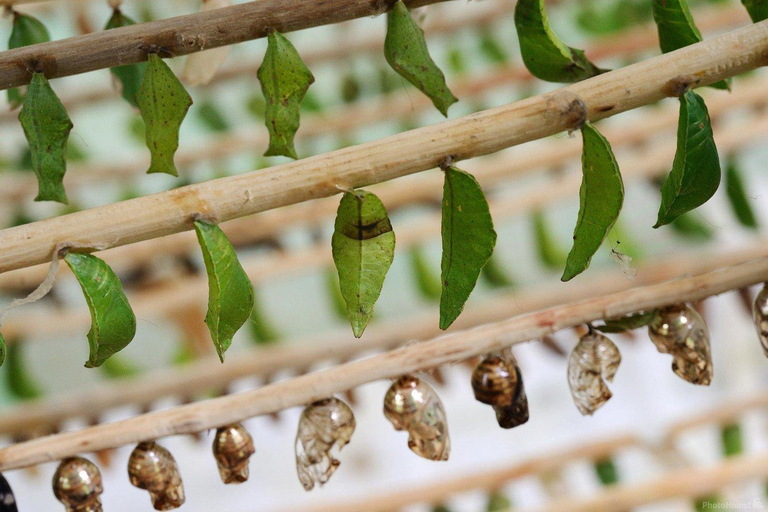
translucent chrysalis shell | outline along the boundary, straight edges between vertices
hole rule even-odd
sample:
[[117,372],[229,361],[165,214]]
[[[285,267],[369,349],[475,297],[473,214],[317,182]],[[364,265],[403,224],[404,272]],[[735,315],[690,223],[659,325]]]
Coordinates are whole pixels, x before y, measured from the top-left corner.
[[[231,48],[230,46],[220,46],[220,47],[208,49],[188,55],[182,73],[182,79],[190,85],[207,84],[213,79],[219,69],[226,59]],[[201,12],[204,12],[231,6],[233,0],[203,0]]]
[[659,309],[649,325],[649,335],[659,352],[673,355],[672,368],[675,374],[691,383],[701,385],[709,385],[713,375],[713,370],[708,329],[703,319],[692,307],[682,304]]
[[587,334],[583,335],[569,357],[568,368],[568,382],[575,405],[583,415],[591,415],[611,398],[612,394],[606,383],[612,381],[621,361],[621,356],[617,347],[609,338],[595,331],[590,330]]
[[753,316],[755,325],[764,353],[768,358],[768,285],[766,283],[755,299],[753,307]]
[[99,512],[103,511],[100,496],[103,492],[102,477],[97,466],[84,458],[72,457],[63,460],[58,467],[53,477],[53,491],[56,498],[64,504],[66,512]]
[[473,371],[471,380],[475,398],[481,402],[493,406],[499,425],[503,428],[507,429],[515,427],[527,422],[529,418],[528,403],[524,388],[521,372],[513,357],[506,358],[496,355],[489,355],[481,361]]
[[175,460],[169,451],[154,442],[141,442],[131,453],[128,463],[129,480],[135,486],[149,492],[155,510],[170,510],[180,507],[185,501],[184,489],[180,474]]
[[305,490],[312,490],[315,484],[323,485],[328,481],[341,462],[335,457],[350,440],[354,432],[356,424],[353,412],[347,404],[336,398],[328,398],[314,403],[306,407],[300,417],[295,446],[298,477]]
[[253,439],[246,429],[239,423],[218,428],[214,439],[212,448],[221,478],[225,484],[246,482],[249,475],[249,459],[255,452]]
[[450,452],[450,441],[446,416],[443,406],[436,392],[426,383],[413,376],[408,375],[400,378],[392,384],[385,396],[384,403],[384,415],[392,424],[396,430],[405,430],[409,432],[408,446],[414,453],[430,460],[443,461],[448,460]]

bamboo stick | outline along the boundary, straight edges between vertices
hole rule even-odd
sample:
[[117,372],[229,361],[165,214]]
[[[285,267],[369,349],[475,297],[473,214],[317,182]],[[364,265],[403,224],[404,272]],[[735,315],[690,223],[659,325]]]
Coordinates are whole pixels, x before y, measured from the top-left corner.
[[108,424],[102,424],[77,431],[48,436],[0,449],[0,471],[20,468],[51,461],[84,452],[96,451],[161,437],[194,433],[253,417],[312,402],[367,383],[459,361],[547,335],[557,331],[603,318],[624,315],[673,303],[698,301],[708,297],[768,280],[768,257],[692,277],[681,278],[654,285],[637,287],[618,293],[595,296],[588,299],[510,318],[506,320],[440,336],[427,341],[273,384],[253,390],[146,414]]
[[444,501],[447,496],[476,490],[493,491],[516,479],[558,469],[574,462],[583,460],[596,461],[615,454],[619,451],[643,445],[642,441],[632,434],[625,434],[594,442],[587,443],[564,449],[554,451],[516,464],[452,478],[442,479],[435,483],[406,489],[398,488],[396,492],[390,492],[370,498],[353,501],[346,501],[299,508],[300,512],[385,512],[399,510],[414,504],[432,504]]
[[[542,141],[529,147],[527,151],[485,157],[468,163],[466,168],[475,175],[484,188],[492,187],[510,178],[521,176],[534,170],[556,167],[571,159],[578,159],[581,151],[580,141],[574,139]],[[331,220],[337,209],[337,202],[333,197],[258,214],[253,218],[237,219],[227,223],[223,227],[231,241],[237,246],[273,237],[294,226],[317,227]],[[125,272],[145,265],[159,254],[170,255],[186,254],[197,249],[197,240],[194,233],[186,232],[105,251],[102,256],[117,272]],[[440,200],[442,177],[437,175],[421,175],[408,182],[401,180],[377,185],[371,188],[392,211],[409,204],[436,202]],[[628,126],[608,126],[602,131],[614,147],[637,144],[676,126],[678,114],[676,105],[669,105],[645,115]],[[727,95],[717,94],[707,96],[710,115],[715,121],[724,113],[732,113],[734,109],[759,106],[764,100],[765,80],[737,84],[740,94]],[[0,274],[0,290],[32,289],[43,280],[48,271],[48,264]],[[717,128],[721,151],[733,150],[752,140],[761,129],[754,125],[755,130],[741,128],[737,133],[747,134],[746,138],[738,141],[732,132],[724,132],[725,142],[720,141],[720,134]],[[532,208],[540,194],[536,194],[523,200]],[[658,156],[640,164],[647,168],[650,161],[659,161]],[[60,274],[69,274],[67,266],[60,266]]]
[[[145,61],[149,52],[158,51],[164,56],[178,56],[265,37],[270,29],[284,33],[385,13],[390,7],[391,3],[366,0],[305,0],[286,9],[283,0],[261,0],[223,8],[87,34],[10,50],[0,53],[0,90],[30,83],[31,69],[41,70],[50,79]],[[419,7],[436,3],[443,0],[407,0],[408,7]]]
[[768,393],[762,393],[755,394],[746,398],[730,400],[714,408],[684,419],[675,423],[669,428],[664,443],[669,444],[685,433],[693,429],[707,426],[708,425],[723,425],[734,421],[747,412],[754,409],[763,409],[768,408]]
[[645,505],[675,498],[695,498],[711,494],[731,484],[751,479],[765,478],[768,474],[768,454],[727,458],[712,466],[701,469],[688,468],[672,471],[646,482],[613,486],[605,489],[598,495],[581,499],[570,497],[558,500],[541,507],[528,508],[528,512],[561,512],[565,510],[572,512],[621,512]]
[[587,118],[594,121],[664,98],[681,80],[703,85],[764,65],[768,54],[768,20],[542,95],[496,108],[363,144],[259,171],[215,180],[0,231],[0,245],[4,248],[0,262],[0,272],[49,261],[56,243],[71,241],[103,248],[115,247],[191,229],[193,219],[202,214],[221,222],[278,207],[337,194],[340,190],[365,186],[433,168],[449,156],[461,160],[490,153],[572,128],[576,121],[571,105],[586,105]]

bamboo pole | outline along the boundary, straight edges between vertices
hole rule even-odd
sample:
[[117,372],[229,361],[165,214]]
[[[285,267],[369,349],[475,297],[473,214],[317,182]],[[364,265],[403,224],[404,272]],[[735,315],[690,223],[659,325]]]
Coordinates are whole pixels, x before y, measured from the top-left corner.
[[0,272],[50,261],[56,243],[70,241],[101,248],[115,247],[191,229],[194,218],[203,214],[220,222],[287,205],[338,194],[340,190],[365,186],[433,168],[450,156],[457,161],[486,154],[573,128],[583,114],[575,105],[586,106],[586,119],[595,121],[663,98],[683,82],[705,85],[764,65],[768,54],[768,20],[696,44],[529,99],[363,144],[259,171],[210,181],[0,231],[0,244],[3,248]]
[[740,399],[730,400],[722,404],[717,407],[674,423],[668,430],[665,440],[665,444],[671,444],[683,434],[693,429],[706,426],[719,425],[723,425],[738,420],[740,416],[751,410],[768,408],[768,393],[761,392],[745,398]]
[[[485,157],[469,162],[466,168],[475,175],[484,188],[493,187],[511,178],[521,176],[534,170],[549,169],[560,166],[570,159],[579,159],[581,142],[574,138],[563,140],[546,140],[533,144],[524,151]],[[331,221],[338,205],[334,197],[291,206],[226,223],[223,228],[235,247],[274,237],[292,227],[317,227]],[[193,232],[185,232],[105,251],[102,256],[117,272],[125,272],[145,265],[159,254],[170,255],[186,254],[197,249],[197,239]],[[414,176],[410,181],[400,180],[377,185],[371,188],[387,206],[390,212],[410,204],[438,202],[442,191],[441,176],[435,175]],[[669,105],[645,115],[628,126],[608,126],[602,131],[614,147],[635,145],[676,126],[678,114],[676,105]],[[757,108],[764,100],[765,80],[737,84],[740,95],[707,94],[709,112],[715,122],[724,113],[732,113],[735,108]],[[43,280],[48,271],[48,264],[0,274],[0,290],[32,289]],[[721,151],[732,151],[748,143],[763,131],[757,123],[746,128],[742,126],[737,132],[723,131],[722,140],[719,128],[715,126]],[[630,161],[630,168],[639,165],[646,169],[653,162],[658,162],[659,168],[667,166],[659,160],[667,157],[657,152],[655,156],[638,164],[635,160]],[[532,208],[543,203],[535,199],[548,195],[542,191],[531,196],[526,195],[522,202]],[[60,266],[60,274],[69,274],[68,267]],[[737,134],[746,134],[745,138],[738,138]]]
[[[434,483],[406,489],[398,488],[397,491],[355,501],[345,501],[298,508],[302,512],[389,512],[403,509],[407,506],[417,504],[432,504],[441,502],[451,495],[478,490],[491,492],[516,479],[558,469],[581,460],[596,461],[615,454],[619,451],[641,446],[643,441],[630,433],[551,452],[514,465],[506,466],[462,476],[444,479]],[[297,511],[296,506],[290,510]]]
[[[0,53],[0,89],[6,89],[30,83],[31,69],[41,70],[49,80],[96,70],[146,61],[149,52],[160,52],[163,57],[179,56],[265,37],[270,29],[284,33],[381,14],[389,10],[392,4],[387,1],[353,0],[305,0],[286,8],[283,0],[262,0],[227,7],[87,34],[10,50]],[[443,0],[408,0],[406,4],[413,8],[436,3]]]
[[[131,405],[138,407],[148,407],[160,397],[201,394],[210,389],[222,389],[238,379],[249,378],[267,379],[271,375],[285,369],[300,370],[310,368],[322,362],[339,362],[372,351],[390,350],[414,340],[424,340],[441,335],[432,310],[404,318],[372,324],[366,332],[364,343],[350,335],[348,328],[322,336],[287,342],[283,346],[255,349],[239,354],[222,365],[217,358],[209,358],[183,367],[147,373],[135,378],[100,384],[98,388],[64,396],[52,396],[39,401],[26,402],[5,410],[0,417],[0,434],[15,434],[45,425],[55,426],[70,418],[98,415],[118,406]],[[471,300],[454,325],[454,329],[467,329],[491,322],[497,322],[515,315],[575,301],[585,296],[597,296],[628,290],[631,286],[657,284],[684,274],[697,275],[721,268],[768,256],[768,240],[741,250],[710,254],[684,252],[665,257],[658,262],[639,266],[636,279],[630,282],[615,268],[592,277],[587,283],[559,283],[494,294],[491,298],[476,303]],[[34,330],[47,329],[47,333],[65,332],[72,327],[73,317],[79,318],[77,326],[84,326],[88,320],[86,314],[50,313],[44,323],[32,314],[11,324],[22,333],[21,329]],[[137,312],[140,318],[145,312],[141,305]]]
[[566,497],[543,506],[524,509],[530,512],[561,512],[565,510],[572,512],[621,512],[645,505],[675,498],[696,498],[714,493],[731,484],[751,479],[765,478],[768,474],[768,454],[727,458],[717,464],[701,469],[688,468],[672,471],[651,480],[637,484],[618,485],[606,488],[596,496],[582,498]]
[[673,303],[698,301],[733,289],[738,289],[768,280],[768,257],[692,277],[681,278],[654,285],[637,287],[618,293],[602,295],[575,302],[440,336],[427,341],[273,384],[253,390],[146,414],[119,421],[37,439],[0,449],[0,471],[21,468],[86,452],[97,451],[150,439],[198,432],[291,407],[303,405],[364,384],[463,360],[547,335],[559,330],[605,318],[656,308]]

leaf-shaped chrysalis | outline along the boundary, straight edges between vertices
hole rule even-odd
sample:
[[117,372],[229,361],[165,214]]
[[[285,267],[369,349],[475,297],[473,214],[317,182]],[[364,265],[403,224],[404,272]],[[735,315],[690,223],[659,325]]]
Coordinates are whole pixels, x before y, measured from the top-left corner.
[[257,73],[266,102],[265,120],[270,136],[269,147],[263,156],[286,156],[294,159],[298,158],[294,145],[294,138],[300,124],[300,105],[309,87],[314,81],[314,77],[290,41],[277,31],[271,30],[268,35],[268,47],[262,63]]
[[73,126],[65,108],[42,73],[33,73],[29,87],[23,101],[23,106],[19,114],[19,119],[30,148],[32,168],[38,180],[38,194],[34,201],[56,201],[68,205],[68,200],[63,183],[63,178],[66,171],[66,150],[68,137]]
[[569,83],[576,82],[595,76],[606,71],[595,66],[592,62],[588,60],[583,51],[569,47],[551,30],[545,9],[544,0],[518,0],[515,9],[515,20],[521,52],[525,66],[536,77],[544,81]]
[[633,330],[647,325],[651,322],[657,312],[653,310],[648,312],[640,312],[625,316],[604,319],[604,325],[594,327],[598,330],[605,333],[619,333]]
[[332,251],[339,278],[341,292],[346,304],[347,315],[353,330],[355,337],[361,337],[372,316],[374,307],[382,288],[384,280],[394,258],[395,236],[386,209],[378,197],[361,189],[343,194],[337,213],[332,240]]
[[582,182],[580,190],[580,205],[578,217],[573,237],[574,244],[568,255],[562,281],[567,281],[584,271],[588,267],[593,256],[618,218],[623,204],[624,194],[623,182],[616,159],[608,142],[590,123],[585,123],[581,129],[583,142],[582,159]]
[[[38,20],[31,16],[13,11],[13,26],[9,40],[8,45],[9,50],[50,41],[50,36],[45,26]],[[24,95],[21,88],[11,88],[7,92],[11,109],[14,109],[20,105],[23,99]]]
[[441,274],[442,290],[440,305],[440,329],[447,329],[459,315],[476,284],[481,271],[492,255],[497,237],[486,198],[479,184],[472,175],[449,165],[445,170],[441,224],[442,246]]
[[444,74],[430,57],[423,31],[413,19],[402,0],[398,0],[388,15],[388,22],[384,48],[386,60],[395,71],[415,86],[430,98],[435,106],[443,115],[447,117],[448,108],[458,100],[447,87]]
[[205,319],[220,360],[224,362],[224,354],[231,344],[233,336],[249,318],[253,308],[254,300],[253,286],[238,259],[234,249],[226,236],[218,226],[198,219],[194,224],[199,243],[201,247],[209,283],[209,297],[207,313]]
[[768,19],[768,0],[741,0],[743,4],[747,10],[753,22],[757,23],[766,19]]
[[149,55],[147,68],[136,96],[136,101],[146,128],[146,142],[151,154],[151,163],[147,173],[164,173],[179,176],[174,163],[174,156],[179,144],[179,129],[192,103],[192,99],[168,65],[155,53]]
[[740,224],[746,228],[755,229],[759,227],[757,219],[752,207],[752,200],[748,195],[745,188],[741,171],[733,158],[730,158],[726,166],[725,179],[726,194],[733,211]]
[[720,162],[712,131],[711,121],[704,100],[693,91],[687,91],[680,99],[680,106],[677,136],[677,146],[672,169],[661,189],[661,203],[655,228],[668,224],[683,214],[700,206],[712,197],[720,184],[721,174]]
[[68,253],[64,258],[80,284],[90,311],[92,323],[88,336],[90,355],[85,365],[89,368],[99,366],[111,356],[126,347],[134,337],[136,330],[136,319],[119,279],[106,262],[90,254]]
[[[115,80],[115,83],[124,99],[134,107],[138,107],[136,97],[138,91],[146,71],[147,65],[146,61],[112,68],[110,70]],[[128,26],[136,24],[134,20],[124,14],[119,8],[115,8],[112,15],[105,27],[106,30]]]
[[[207,84],[213,79],[216,73],[228,56],[231,46],[227,45],[190,54],[186,60],[182,74],[183,80],[190,85]],[[201,12],[205,12],[217,9],[228,7],[232,5],[232,0],[203,0]]]
[[[694,21],[687,4],[687,0],[653,0],[653,14],[658,30],[660,47],[664,54],[702,41],[702,36]],[[724,80],[710,85],[711,87],[730,90],[729,82]]]

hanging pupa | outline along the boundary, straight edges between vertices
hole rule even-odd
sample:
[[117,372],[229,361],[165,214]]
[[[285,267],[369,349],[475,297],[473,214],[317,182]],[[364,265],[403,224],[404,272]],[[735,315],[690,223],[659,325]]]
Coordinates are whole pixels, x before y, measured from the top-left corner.
[[249,459],[255,453],[255,449],[252,437],[241,424],[232,424],[217,429],[212,448],[221,478],[225,484],[246,482],[249,475]]
[[472,374],[472,386],[475,398],[481,402],[493,406],[499,424],[502,428],[509,429],[528,422],[529,416],[528,403],[524,388],[521,372],[513,356],[509,353],[505,358],[499,355],[490,355],[486,357],[477,365]]
[[175,460],[169,451],[152,441],[139,443],[131,454],[128,463],[129,480],[135,486],[149,492],[152,503],[156,510],[170,510],[180,507],[185,501],[184,489],[180,474]]
[[400,378],[391,385],[384,398],[384,415],[398,431],[406,430],[409,434],[408,445],[411,450],[418,455],[431,460],[442,461],[448,460],[450,452],[450,440],[446,415],[439,397],[432,387],[414,376],[407,375]]
[[340,400],[332,397],[315,402],[305,408],[300,417],[295,446],[297,471],[299,479],[305,490],[311,491],[316,483],[320,485],[325,484],[340,465],[340,461],[335,457],[350,440],[354,432],[356,424],[352,410],[347,404]]
[[709,334],[705,321],[693,308],[685,304],[680,304],[659,309],[649,324],[649,335],[659,352],[673,355],[672,370],[681,378],[691,383],[701,385],[709,385],[713,375],[713,370]]
[[[214,77],[216,73],[227,57],[232,46],[221,46],[221,47],[210,49],[191,54],[188,56],[183,69],[182,76],[183,80],[190,85],[201,85],[208,84]],[[232,5],[232,0],[203,0],[201,12],[205,12],[217,9],[228,7]]]
[[755,325],[760,342],[766,357],[768,357],[768,285],[766,283],[755,299],[753,309],[753,316]]
[[103,492],[102,478],[98,467],[88,460],[80,457],[70,457],[62,461],[58,467],[53,477],[53,491],[56,498],[64,504],[66,512],[99,512],[103,511],[100,496]]
[[605,383],[612,381],[621,361],[621,356],[617,347],[610,339],[590,328],[588,332],[582,336],[569,357],[568,370],[568,382],[575,405],[583,415],[591,415],[611,398],[612,393]]

